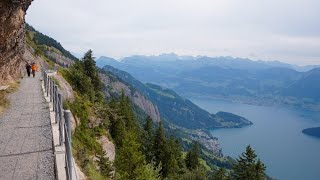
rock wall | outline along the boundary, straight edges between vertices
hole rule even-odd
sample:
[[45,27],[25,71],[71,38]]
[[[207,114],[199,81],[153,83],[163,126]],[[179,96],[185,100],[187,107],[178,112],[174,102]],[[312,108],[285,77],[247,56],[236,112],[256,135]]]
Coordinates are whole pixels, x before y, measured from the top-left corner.
[[115,93],[119,95],[120,95],[122,91],[123,91],[125,95],[129,97],[132,102],[144,111],[147,115],[151,117],[154,122],[159,122],[160,120],[160,114],[158,108],[154,104],[141,94],[137,91],[133,92],[132,91],[128,85],[116,80],[112,80],[108,75],[104,74],[99,74],[100,77],[102,81],[106,86],[109,90],[105,90],[104,92],[107,97],[111,97],[110,93]]
[[75,61],[71,59],[64,56],[64,55],[57,53],[56,53],[52,48],[48,50],[47,49],[45,53],[48,58],[57,64],[63,67],[68,67],[75,63]]
[[18,78],[20,73],[20,70],[23,66],[23,57],[25,46],[25,40],[24,38],[25,34],[24,30],[25,22],[25,17],[26,11],[31,4],[32,0],[1,0],[0,3],[0,85]]

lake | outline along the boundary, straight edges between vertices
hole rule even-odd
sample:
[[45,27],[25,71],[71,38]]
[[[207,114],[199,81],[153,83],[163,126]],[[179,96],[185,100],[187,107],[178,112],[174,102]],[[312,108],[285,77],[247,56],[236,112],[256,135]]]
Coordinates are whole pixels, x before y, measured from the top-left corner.
[[242,128],[234,129],[220,129],[211,131],[214,136],[219,138],[222,148],[223,154],[236,158],[244,151],[246,146],[250,144],[254,149],[259,157],[267,167],[267,174],[275,178],[282,180],[320,180],[320,139],[303,134],[302,130],[306,128],[320,126],[320,112],[312,112],[304,110],[289,108],[281,108],[257,106],[217,100],[200,99],[190,98],[194,103],[212,113],[220,111],[227,111],[245,117],[254,123],[254,125]]

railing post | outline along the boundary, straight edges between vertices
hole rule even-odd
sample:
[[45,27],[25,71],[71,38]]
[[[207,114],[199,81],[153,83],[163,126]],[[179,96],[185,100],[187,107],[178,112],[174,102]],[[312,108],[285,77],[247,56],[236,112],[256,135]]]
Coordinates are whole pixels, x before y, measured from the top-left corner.
[[47,92],[47,98],[49,95],[49,76],[47,74],[47,84],[46,82],[47,89],[46,94]]
[[55,118],[55,123],[58,123],[58,87],[55,83],[54,88],[54,104]]
[[70,139],[69,141],[71,144],[71,111],[69,110],[65,110],[65,115],[64,113],[65,117],[65,121],[67,128],[68,135]]
[[45,74],[46,76],[45,71],[43,71],[43,82],[44,88],[44,92],[46,92],[46,83],[45,76]]
[[47,74],[45,70],[44,72],[44,82],[45,94],[47,91]]
[[69,179],[72,180],[72,160],[71,143],[71,123],[70,125],[71,114],[70,110],[66,110],[64,111],[65,123],[65,137],[66,155],[67,165],[66,169]]
[[51,77],[48,79],[50,80],[49,85],[50,83],[50,89],[49,87],[50,91],[50,102],[53,102],[53,82]]
[[63,111],[62,113],[63,107],[63,102],[62,93],[59,92],[58,95],[58,100],[59,104],[58,102],[59,106],[58,108],[59,116],[59,134],[60,132],[59,138],[59,142],[60,146],[62,145],[63,141]]
[[55,108],[56,99],[55,95],[56,91],[55,86],[56,86],[54,81],[53,80],[52,78],[52,87],[53,91],[52,95],[53,101],[53,111],[57,111],[55,110],[56,106]]

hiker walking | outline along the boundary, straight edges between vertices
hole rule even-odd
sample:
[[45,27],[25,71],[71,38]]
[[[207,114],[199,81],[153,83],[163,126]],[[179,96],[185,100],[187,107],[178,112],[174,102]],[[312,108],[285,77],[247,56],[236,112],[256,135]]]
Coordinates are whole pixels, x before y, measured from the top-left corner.
[[26,67],[26,69],[28,77],[30,77],[31,69],[31,64],[30,66],[29,62],[27,62]]
[[35,63],[33,62],[31,66],[33,77],[35,77],[35,73],[37,69],[37,67]]

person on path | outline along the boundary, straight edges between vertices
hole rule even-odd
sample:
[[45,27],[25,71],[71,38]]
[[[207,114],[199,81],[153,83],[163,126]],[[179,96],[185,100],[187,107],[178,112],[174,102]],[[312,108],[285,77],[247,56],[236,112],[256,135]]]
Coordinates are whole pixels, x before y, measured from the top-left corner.
[[30,77],[31,69],[31,64],[30,66],[29,62],[27,62],[26,67],[26,69],[28,77]]
[[32,71],[33,77],[35,77],[35,73],[37,69],[37,67],[35,63],[32,63],[31,67]]

